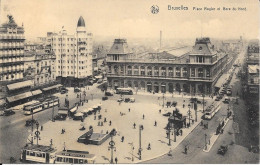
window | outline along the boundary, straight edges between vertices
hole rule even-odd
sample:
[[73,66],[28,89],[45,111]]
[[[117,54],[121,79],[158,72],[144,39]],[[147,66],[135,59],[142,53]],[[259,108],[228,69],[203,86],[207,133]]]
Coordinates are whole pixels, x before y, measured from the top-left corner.
[[176,76],[179,77],[181,76],[180,69],[179,67],[176,67]]
[[114,73],[117,74],[118,74],[118,66],[116,64],[114,67]]
[[173,68],[171,67],[169,67],[168,70],[169,77],[173,77]]
[[111,73],[111,66],[108,66],[108,73]]
[[205,58],[202,56],[197,56],[196,58],[196,62],[199,63],[204,63],[205,62]]
[[145,67],[143,66],[141,66],[141,75],[144,76],[145,74]]
[[69,163],[73,163],[73,159],[71,158],[69,158]]
[[206,69],[206,77],[210,77],[210,69]]
[[198,71],[198,77],[204,77],[203,70],[203,68],[199,68]]
[[154,76],[159,76],[159,68],[158,67],[154,67]]
[[183,77],[187,77],[187,68],[184,67],[182,70]]
[[147,68],[147,74],[150,76],[152,76],[152,68],[153,67],[149,66]]
[[128,66],[127,69],[127,71],[128,75],[132,75],[132,66]]
[[139,70],[138,66],[134,66],[134,75],[139,75]]
[[167,68],[163,67],[161,69],[161,76],[164,76],[165,78],[166,74],[166,69]]
[[191,77],[195,77],[195,68],[191,68]]

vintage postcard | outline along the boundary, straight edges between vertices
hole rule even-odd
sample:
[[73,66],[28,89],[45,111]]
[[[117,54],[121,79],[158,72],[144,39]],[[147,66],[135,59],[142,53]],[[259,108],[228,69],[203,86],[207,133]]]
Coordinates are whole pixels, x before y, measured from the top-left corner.
[[259,164],[259,158],[259,13],[259,0],[251,0],[110,0],[0,0],[0,155],[0,164],[33,164],[37,163],[56,164],[180,164]]

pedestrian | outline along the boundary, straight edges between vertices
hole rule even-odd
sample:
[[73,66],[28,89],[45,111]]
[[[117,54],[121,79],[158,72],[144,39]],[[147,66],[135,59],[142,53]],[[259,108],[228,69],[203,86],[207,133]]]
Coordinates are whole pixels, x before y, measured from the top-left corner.
[[108,134],[109,133],[107,129],[106,134]]
[[121,142],[124,142],[124,136],[121,137]]
[[130,113],[130,108],[128,109],[129,111]]
[[112,123],[110,119],[109,124],[110,127]]
[[185,102],[185,100],[182,101]]
[[43,131],[43,126],[41,124],[41,131]]
[[117,165],[118,160],[116,156],[115,161]]
[[133,126],[135,130],[136,125],[135,122],[133,125]]
[[104,118],[104,122],[107,122],[106,118]]
[[148,148],[146,149],[151,150],[151,144],[149,142],[148,147]]
[[194,120],[192,120],[192,124],[194,124]]
[[145,116],[143,113],[143,118],[144,120]]
[[159,113],[161,113],[161,109],[160,108]]
[[180,130],[180,134],[182,137],[183,132],[181,128]]
[[154,126],[157,126],[157,122],[156,120]]
[[94,120],[96,120],[96,114],[94,117]]
[[188,151],[187,146],[185,146],[184,151],[185,154],[187,154],[187,149]]
[[185,104],[183,104],[183,109],[185,106]]

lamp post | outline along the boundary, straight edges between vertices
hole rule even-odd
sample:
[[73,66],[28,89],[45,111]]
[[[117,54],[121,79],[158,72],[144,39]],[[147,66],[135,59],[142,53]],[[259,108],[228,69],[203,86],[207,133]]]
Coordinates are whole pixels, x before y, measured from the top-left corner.
[[141,160],[142,147],[141,146],[141,133],[143,126],[144,125],[139,125],[139,149],[138,150],[139,160]]
[[116,151],[115,142],[113,140],[113,136],[115,136],[116,132],[114,129],[110,134],[111,140],[110,139],[108,150],[112,151],[111,152],[111,158],[110,163],[113,164],[113,151]]
[[171,137],[170,139],[171,129],[170,122],[168,122],[166,129],[167,129],[167,133],[169,141],[168,145],[171,146]]
[[163,92],[163,105],[162,105],[164,108],[164,100],[165,96]]
[[190,121],[191,113],[190,109],[191,105],[189,104],[188,103],[188,108],[189,108],[188,112],[189,118],[189,127],[190,125]]
[[31,127],[32,125],[31,130],[32,135],[31,138],[31,144],[33,144],[33,123],[34,125],[33,119],[34,121],[33,116],[33,110],[31,108],[31,113],[32,117],[31,122]]
[[38,131],[39,125],[38,121],[36,124],[37,131],[35,133],[37,140],[37,146],[38,144],[39,136],[40,132]]
[[207,134],[205,134],[205,150],[207,150]]

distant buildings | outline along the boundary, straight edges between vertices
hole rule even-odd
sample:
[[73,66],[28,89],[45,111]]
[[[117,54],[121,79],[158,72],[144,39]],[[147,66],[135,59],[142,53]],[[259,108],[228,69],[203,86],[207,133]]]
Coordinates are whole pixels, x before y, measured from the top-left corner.
[[239,40],[227,40],[222,42],[222,47],[224,51],[229,52],[234,52],[238,53],[242,51],[243,46],[243,42],[242,35]]
[[182,92],[195,94],[196,93],[203,93],[208,94],[214,91],[214,87],[219,77],[226,69],[228,62],[228,55],[223,52],[217,51],[211,43],[209,38],[197,38],[192,50],[186,47],[176,48],[167,52],[149,53],[149,56],[146,55],[141,58],[136,58],[129,48],[126,39],[115,39],[114,43],[107,55],[107,61],[108,69],[107,74],[109,86],[114,89],[120,87],[129,87],[135,89],[135,91],[145,91],[159,93],[163,93]]
[[247,81],[248,93],[250,94],[254,94],[258,95],[259,93],[259,68],[260,70],[259,63],[259,41],[254,41],[256,42],[250,42],[247,49],[247,58],[246,62],[247,66]]
[[92,75],[92,54],[91,56],[92,48],[92,37],[93,37],[92,33],[87,33],[83,17],[80,17],[77,24],[77,29],[75,35],[68,35],[64,29],[58,34],[52,34],[51,44],[52,50],[56,56],[56,70],[57,78],[63,85],[68,86],[85,86],[87,83],[87,78]]

